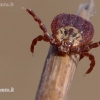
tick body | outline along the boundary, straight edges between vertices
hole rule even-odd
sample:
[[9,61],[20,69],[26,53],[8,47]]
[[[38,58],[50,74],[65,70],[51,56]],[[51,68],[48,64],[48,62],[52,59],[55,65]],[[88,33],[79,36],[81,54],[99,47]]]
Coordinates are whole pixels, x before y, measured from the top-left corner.
[[100,45],[100,41],[95,43],[92,43],[91,40],[93,37],[94,33],[94,29],[92,24],[88,21],[79,16],[71,14],[67,14],[63,13],[56,16],[53,20],[51,24],[51,29],[53,34],[49,34],[47,31],[47,30],[45,26],[42,22],[39,17],[37,17],[35,13],[30,9],[26,9],[27,12],[33,17],[35,21],[37,21],[40,27],[44,34],[45,35],[40,35],[33,40],[31,45],[30,49],[33,54],[34,50],[34,46],[36,45],[37,41],[39,41],[43,40],[50,43],[52,45],[58,48],[59,54],[64,55],[73,53],[74,54],[78,54],[80,55],[80,59],[81,59],[85,56],[89,58],[91,62],[90,64],[90,68],[87,70],[86,74],[90,73],[95,65],[95,59],[93,55],[89,53],[90,49],[98,47]]

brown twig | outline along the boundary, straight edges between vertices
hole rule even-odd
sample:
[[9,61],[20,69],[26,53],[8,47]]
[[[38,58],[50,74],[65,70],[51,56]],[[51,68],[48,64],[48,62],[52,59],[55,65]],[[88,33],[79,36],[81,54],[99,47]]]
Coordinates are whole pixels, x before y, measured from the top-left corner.
[[[51,46],[47,57],[45,63],[43,71],[37,93],[36,98],[35,100],[67,100],[69,87],[71,84],[71,82],[73,78],[75,70],[79,61],[80,57],[78,54],[74,54],[63,56],[59,56],[58,53],[57,48],[52,46]],[[90,20],[91,16],[93,16],[95,11],[95,6],[93,0],[91,0],[86,4],[81,4],[79,7],[78,15],[83,17],[84,18],[88,20]]]

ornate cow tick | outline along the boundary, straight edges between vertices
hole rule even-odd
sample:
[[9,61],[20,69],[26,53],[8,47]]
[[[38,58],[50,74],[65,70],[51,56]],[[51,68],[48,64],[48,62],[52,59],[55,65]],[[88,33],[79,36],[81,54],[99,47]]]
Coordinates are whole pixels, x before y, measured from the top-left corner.
[[53,20],[51,25],[51,29],[53,34],[51,36],[47,31],[47,30],[45,26],[42,22],[39,17],[37,17],[35,13],[30,9],[26,9],[27,12],[33,17],[35,21],[37,21],[40,27],[44,34],[43,36],[41,35],[40,35],[33,40],[31,46],[32,47],[30,49],[33,54],[34,50],[34,46],[36,45],[37,41],[39,41],[43,40],[47,42],[50,42],[50,44],[57,47],[59,52],[59,54],[63,54],[63,55],[72,53],[77,54],[81,55],[80,56],[80,60],[81,59],[85,56],[89,57],[90,61],[91,59],[90,67],[87,71],[86,74],[90,73],[92,70],[95,64],[95,59],[93,55],[87,52],[91,51],[90,50],[90,49],[98,47],[100,45],[100,41],[95,43],[92,43],[91,40],[92,39],[94,34],[94,30],[92,24],[88,21],[79,16],[71,14],[67,14],[63,13],[56,16]]

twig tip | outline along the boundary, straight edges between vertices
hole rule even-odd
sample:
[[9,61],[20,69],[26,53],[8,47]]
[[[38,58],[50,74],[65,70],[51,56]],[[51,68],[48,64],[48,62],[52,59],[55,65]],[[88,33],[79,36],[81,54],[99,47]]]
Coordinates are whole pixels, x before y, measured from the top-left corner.
[[24,8],[23,6],[22,9],[26,10],[25,6]]

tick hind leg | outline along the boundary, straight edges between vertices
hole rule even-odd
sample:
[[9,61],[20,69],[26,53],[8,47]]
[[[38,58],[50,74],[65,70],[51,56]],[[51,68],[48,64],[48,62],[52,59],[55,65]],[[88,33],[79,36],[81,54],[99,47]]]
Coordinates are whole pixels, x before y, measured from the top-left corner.
[[87,71],[86,74],[89,74],[93,69],[95,65],[95,59],[93,55],[89,53],[85,52],[81,54],[84,56],[90,57],[89,58],[90,62],[91,60],[90,67]]
[[37,43],[37,41],[39,41],[43,40],[47,42],[49,41],[47,40],[46,39],[44,36],[40,35],[39,36],[35,38],[32,42],[30,49],[31,52],[34,53],[34,47]]

